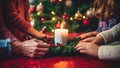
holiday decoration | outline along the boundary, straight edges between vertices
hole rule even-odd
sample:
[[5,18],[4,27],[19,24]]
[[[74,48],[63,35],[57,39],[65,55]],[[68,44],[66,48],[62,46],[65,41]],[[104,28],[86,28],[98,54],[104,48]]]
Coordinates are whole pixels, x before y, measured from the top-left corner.
[[41,3],[39,3],[36,8],[36,10],[40,13],[42,13],[44,9],[43,4]]
[[46,20],[45,16],[44,18],[43,16],[41,19],[42,22],[45,22]]
[[32,19],[31,23],[30,23],[32,27],[35,27],[36,26],[35,21],[36,20]]
[[46,26],[44,26],[41,30],[42,33],[46,33]]
[[29,10],[30,13],[34,13],[36,11],[35,6],[31,6]]
[[61,24],[62,28],[67,28],[67,24],[65,20],[62,20]]
[[57,14],[53,11],[51,11],[51,14],[53,15]]
[[[51,46],[49,52],[46,54],[49,56],[61,56],[74,55],[79,55],[80,54],[75,48],[75,44],[76,46],[81,39],[78,37],[73,39],[68,39],[68,43],[65,45],[58,43],[57,45],[51,44]],[[52,43],[54,43],[54,39],[52,40],[51,38],[52,41]],[[51,43],[51,41],[49,42],[47,43]]]
[[93,17],[95,13],[95,9],[93,8],[89,8],[91,9],[87,10],[86,15],[88,18],[92,18]]
[[60,1],[58,0],[52,0],[50,1],[54,4],[56,4]]
[[61,22],[59,20],[57,24],[56,23],[56,28],[61,28]]
[[[45,26],[47,27],[46,30],[48,32],[54,32],[55,28],[58,28],[58,20],[59,22],[60,20],[61,24],[63,19],[66,23],[65,29],[66,28],[68,28],[69,32],[84,32],[88,31],[89,28],[89,32],[91,29],[91,31],[97,29],[94,27],[98,27],[96,26],[97,24],[90,23],[91,22],[97,22],[97,20],[95,19],[88,18],[87,16],[86,13],[88,12],[86,12],[93,4],[93,0],[34,0],[29,4],[31,5],[30,8],[30,16],[32,16],[31,18],[31,22],[33,18],[35,20],[35,24],[37,24],[33,27],[39,31],[40,30]],[[87,26],[84,26],[83,20],[85,19],[87,18],[90,20],[89,23],[89,25],[91,25],[87,27],[87,28],[85,27]],[[84,19],[82,15],[86,15],[86,16]],[[85,30],[84,28],[85,28],[86,28]]]
[[78,12],[77,10],[77,12],[74,17],[75,20],[81,20],[82,19],[82,15],[79,10]]
[[72,5],[72,0],[66,0],[65,3],[65,4],[67,7],[71,7]]
[[65,12],[62,16],[63,19],[68,19],[69,18],[67,14]]
[[88,19],[84,19],[83,22],[83,23],[85,26],[89,25],[89,20]]

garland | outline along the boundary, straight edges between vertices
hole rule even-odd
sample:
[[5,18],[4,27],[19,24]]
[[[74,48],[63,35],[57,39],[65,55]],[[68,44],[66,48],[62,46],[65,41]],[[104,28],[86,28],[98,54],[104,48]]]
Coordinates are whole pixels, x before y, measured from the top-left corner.
[[73,39],[68,39],[68,44],[67,45],[63,45],[58,43],[57,45],[54,45],[54,38],[46,40],[50,42],[47,43],[49,43],[51,47],[50,48],[48,54],[47,52],[47,56],[64,56],[75,55],[79,55],[80,53],[75,49],[75,45],[79,44],[77,43],[82,39],[78,37]]

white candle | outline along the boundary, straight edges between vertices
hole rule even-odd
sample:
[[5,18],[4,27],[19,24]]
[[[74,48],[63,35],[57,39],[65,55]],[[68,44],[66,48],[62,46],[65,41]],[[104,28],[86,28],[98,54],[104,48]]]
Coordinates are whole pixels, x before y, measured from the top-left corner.
[[54,35],[55,39],[54,37],[55,43],[56,46],[58,44],[56,43],[64,44],[62,45],[67,45],[68,37],[68,30],[66,29],[55,29],[55,35],[54,33],[55,37]]

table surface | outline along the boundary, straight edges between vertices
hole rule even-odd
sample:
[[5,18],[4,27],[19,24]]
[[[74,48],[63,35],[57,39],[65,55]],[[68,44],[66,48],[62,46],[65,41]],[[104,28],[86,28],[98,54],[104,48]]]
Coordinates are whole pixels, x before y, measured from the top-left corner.
[[[97,58],[96,58],[86,55],[81,54],[80,56],[58,56],[43,58],[37,58],[39,59],[31,58],[24,57],[14,58],[2,60],[0,60],[0,68],[120,68],[120,61],[112,61],[104,60],[100,60]],[[72,38],[79,35],[80,34],[73,33],[68,35],[70,36],[68,37]]]

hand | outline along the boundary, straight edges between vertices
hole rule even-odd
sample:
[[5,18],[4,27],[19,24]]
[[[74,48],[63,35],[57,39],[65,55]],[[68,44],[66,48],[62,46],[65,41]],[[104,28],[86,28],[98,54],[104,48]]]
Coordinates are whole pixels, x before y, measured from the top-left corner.
[[42,41],[35,39],[31,39],[33,40],[27,40],[23,42],[22,41],[20,45],[16,47],[19,51],[19,53],[25,56],[33,58],[38,58],[43,57],[46,53],[47,52],[48,52],[50,46],[46,43],[45,43]]
[[78,37],[81,37],[81,39],[85,39],[89,37],[93,37],[97,35],[99,33],[97,32],[89,32],[87,33],[82,34]]
[[96,36],[92,42],[97,44],[100,45],[105,43],[103,37],[101,35],[97,35],[99,36]]
[[81,53],[83,53],[93,56],[98,57],[98,52],[99,46],[93,43],[83,42],[81,42],[78,44],[77,45],[75,48]]
[[93,42],[95,39],[95,37],[90,37],[85,39],[84,39],[79,42]]

